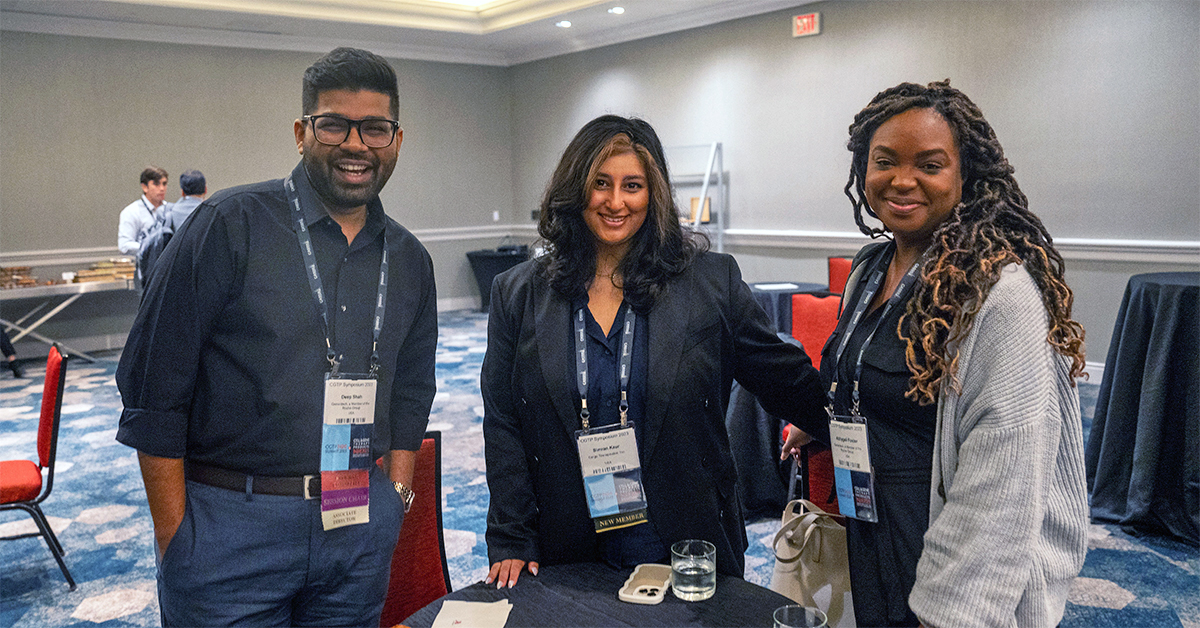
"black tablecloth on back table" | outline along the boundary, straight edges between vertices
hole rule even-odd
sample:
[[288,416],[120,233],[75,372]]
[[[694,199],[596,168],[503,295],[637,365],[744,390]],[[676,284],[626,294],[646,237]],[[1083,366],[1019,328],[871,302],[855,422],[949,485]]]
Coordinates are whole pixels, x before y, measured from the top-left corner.
[[497,589],[481,582],[451,593],[432,603],[405,620],[402,624],[413,628],[425,628],[432,625],[445,600],[493,602],[508,598],[513,606],[506,625],[524,627],[701,626],[706,627],[743,626],[772,626],[774,609],[795,602],[766,588],[720,573],[714,597],[698,602],[684,602],[668,592],[657,606],[621,602],[616,595],[632,570],[618,570],[599,562],[542,566],[536,578],[525,572],[513,588]]
[[1200,544],[1200,404],[1200,273],[1154,273],[1133,276],[1129,281],[1113,333],[1086,451],[1086,465],[1092,516],[1095,521],[1118,523],[1132,533],[1168,533],[1193,545]]

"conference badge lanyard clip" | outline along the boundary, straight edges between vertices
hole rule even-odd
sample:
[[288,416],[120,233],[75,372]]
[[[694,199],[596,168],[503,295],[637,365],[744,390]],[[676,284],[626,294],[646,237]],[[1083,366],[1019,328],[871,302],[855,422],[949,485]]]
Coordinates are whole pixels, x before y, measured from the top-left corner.
[[589,421],[590,413],[587,406],[588,374],[584,307],[577,310],[573,316],[577,373],[577,383],[582,404],[580,414],[582,429],[575,433],[586,498],[596,533],[633,526],[647,521],[647,507],[640,477],[640,463],[634,423],[627,419],[628,404],[627,395],[632,360],[631,356],[634,335],[635,315],[626,304],[619,359],[620,407],[620,424],[592,428]]
[[918,261],[906,273],[885,306],[874,326],[860,347],[855,364],[853,388],[851,392],[851,412],[847,415],[834,413],[834,402],[842,355],[853,332],[861,320],[879,288],[884,275],[884,271],[875,271],[857,304],[847,325],[835,355],[835,366],[826,409],[830,417],[830,441],[839,511],[842,515],[869,522],[878,522],[873,469],[871,462],[868,434],[868,420],[860,412],[859,384],[861,379],[863,356],[883,320],[917,278],[922,262]]
[[369,373],[342,373],[328,333],[328,310],[311,240],[291,176],[285,180],[285,188],[298,225],[297,234],[313,298],[320,313],[325,337],[329,370],[325,375],[320,467],[321,477],[321,511],[323,528],[327,531],[350,525],[369,523],[369,471],[372,463],[371,442],[374,424],[380,361],[378,346],[386,305],[387,251],[385,231],[373,330],[372,350]]

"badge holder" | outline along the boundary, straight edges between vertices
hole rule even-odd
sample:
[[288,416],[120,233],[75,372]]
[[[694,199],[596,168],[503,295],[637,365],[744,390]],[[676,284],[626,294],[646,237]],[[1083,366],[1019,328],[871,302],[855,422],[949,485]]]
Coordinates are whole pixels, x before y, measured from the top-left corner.
[[575,432],[587,502],[597,532],[604,532],[647,522],[647,507],[641,481],[640,464],[633,421],[623,425],[617,424]]
[[878,522],[874,490],[873,475],[868,444],[866,419],[861,416],[833,415],[830,424],[830,440],[839,512],[846,516],[869,522]]
[[374,422],[377,381],[372,374],[339,373],[335,371],[326,375],[322,435],[321,476],[321,502],[322,522],[325,530],[369,522],[369,472],[372,462],[370,445]]

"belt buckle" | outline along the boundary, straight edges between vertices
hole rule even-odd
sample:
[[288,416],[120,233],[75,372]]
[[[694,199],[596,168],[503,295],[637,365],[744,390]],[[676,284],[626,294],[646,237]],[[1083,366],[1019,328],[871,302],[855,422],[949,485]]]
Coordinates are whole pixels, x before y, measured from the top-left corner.
[[320,475],[305,475],[302,477],[303,485],[303,495],[305,500],[310,500],[319,498],[319,495],[312,495],[310,492],[310,482],[314,477],[319,479]]

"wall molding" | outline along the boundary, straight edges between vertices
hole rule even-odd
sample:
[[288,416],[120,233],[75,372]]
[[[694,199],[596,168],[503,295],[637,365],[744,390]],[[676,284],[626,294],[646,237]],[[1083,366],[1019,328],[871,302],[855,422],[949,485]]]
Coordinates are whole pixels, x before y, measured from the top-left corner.
[[[1061,238],[1054,241],[1064,259],[1127,263],[1200,265],[1200,241],[1174,241]],[[853,253],[871,240],[857,232],[754,229],[730,229],[725,232],[725,245],[737,247],[759,247],[804,250],[814,250]],[[84,265],[100,260],[121,256],[115,247],[92,247],[88,248],[9,252],[0,253],[0,266],[57,266]],[[466,241],[484,239],[494,239],[510,236],[525,240],[538,238],[536,224],[504,224],[411,230],[423,243]]]
[[[1123,262],[1157,264],[1189,264],[1200,265],[1200,241],[1130,240],[1073,238],[1058,238],[1053,241],[1064,259],[1109,262]],[[858,232],[752,229],[727,229],[725,233],[725,244],[739,247],[761,247],[806,250],[815,249],[854,252],[872,240]]]
[[478,239],[501,238],[507,236],[522,238],[538,237],[536,225],[495,224],[482,226],[426,229],[413,229],[412,232],[422,243],[446,241],[462,241]]

